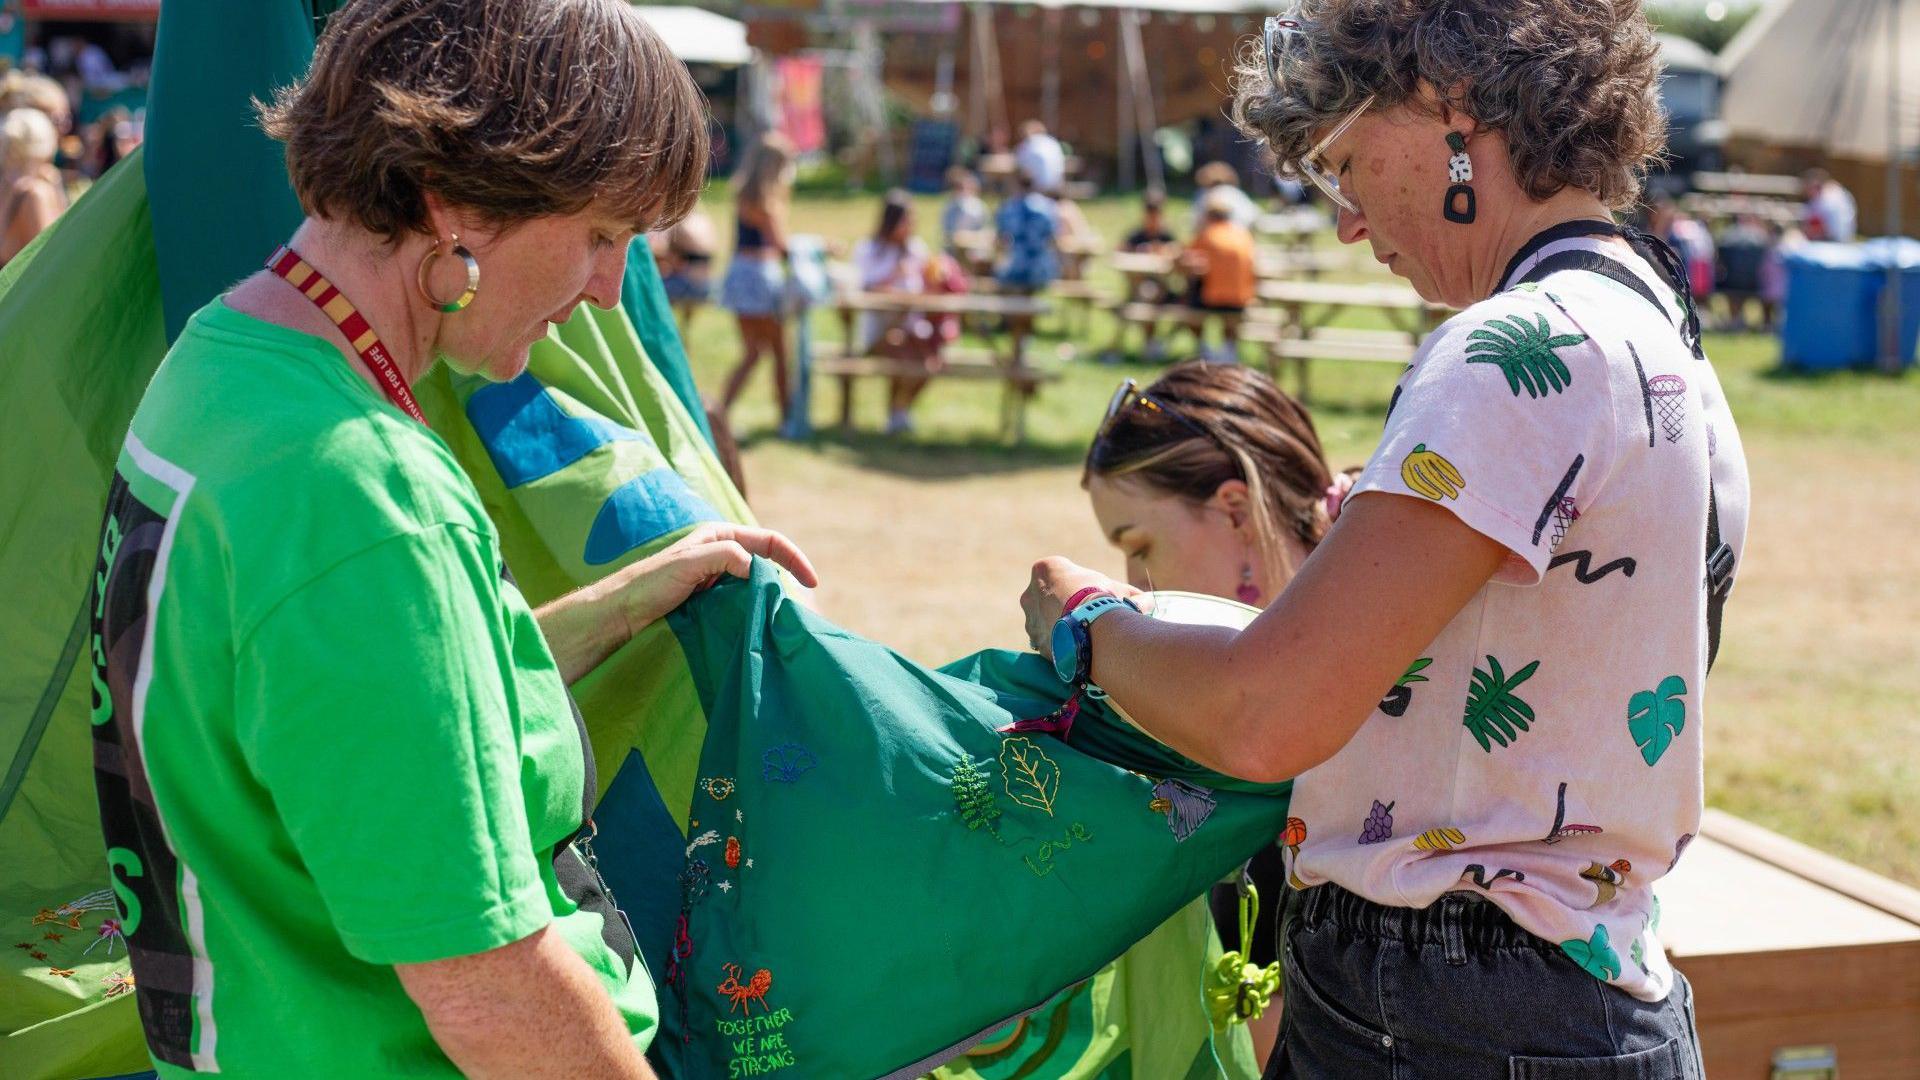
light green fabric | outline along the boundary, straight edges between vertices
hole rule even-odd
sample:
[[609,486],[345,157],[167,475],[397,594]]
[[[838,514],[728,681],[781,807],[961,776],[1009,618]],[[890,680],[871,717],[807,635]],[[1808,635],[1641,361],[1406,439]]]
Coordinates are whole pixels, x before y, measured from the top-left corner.
[[8,598],[0,617],[0,763],[0,989],[0,1059],[10,1077],[101,1075],[146,1067],[132,996],[107,1001],[108,977],[126,967],[124,952],[103,960],[103,947],[84,955],[103,913],[37,923],[34,917],[107,886],[105,854],[93,792],[84,610],[108,485],[126,425],[165,346],[139,150],[111,171],[0,273],[0,401],[8,402],[9,418],[0,431],[0,594]]

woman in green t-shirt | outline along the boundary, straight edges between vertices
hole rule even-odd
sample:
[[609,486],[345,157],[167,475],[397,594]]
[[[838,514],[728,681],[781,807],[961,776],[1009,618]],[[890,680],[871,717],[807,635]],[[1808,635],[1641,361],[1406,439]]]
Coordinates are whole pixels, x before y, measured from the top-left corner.
[[[408,391],[437,362],[499,382],[522,374],[532,345],[583,303],[617,305],[629,241],[688,213],[706,172],[708,119],[688,73],[626,2],[608,0],[357,0],[331,18],[306,76],[260,109],[265,129],[286,144],[289,174],[308,217],[262,270],[195,315],[159,369],[132,423],[108,499],[94,628],[96,770],[104,829],[147,1042],[161,1074],[643,1076],[658,1009],[630,930],[591,866],[589,813],[595,792],[591,751],[565,688],[694,591],[764,555],[813,585],[813,569],[789,540],[765,530],[713,524],[585,589],[531,611],[508,573],[480,497]],[[529,409],[514,420],[526,454],[564,457],[579,439],[567,419]]]

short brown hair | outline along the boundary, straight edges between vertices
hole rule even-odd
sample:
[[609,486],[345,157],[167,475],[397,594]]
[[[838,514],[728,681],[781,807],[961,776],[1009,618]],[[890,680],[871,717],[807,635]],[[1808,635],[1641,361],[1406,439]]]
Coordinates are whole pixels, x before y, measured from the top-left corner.
[[1535,199],[1545,199],[1570,186],[1591,192],[1613,209],[1626,209],[1637,199],[1647,165],[1665,149],[1667,124],[1658,102],[1659,52],[1639,0],[1302,0],[1300,26],[1282,63],[1282,86],[1269,86],[1263,42],[1246,50],[1239,67],[1234,119],[1246,133],[1264,139],[1280,162],[1298,162],[1312,146],[1319,131],[1376,94],[1379,108],[1418,103],[1421,82],[1432,85],[1451,105],[1509,140],[1512,170],[1522,189]]
[[627,2],[615,0],[355,0],[330,18],[305,79],[278,91],[271,105],[256,103],[265,132],[286,144],[288,175],[305,212],[323,218],[345,218],[393,241],[408,232],[427,232],[426,190],[507,227],[544,216],[577,212],[598,198],[640,232],[670,226],[693,208],[706,172],[709,144],[705,105],[686,68]]
[[1226,480],[1238,479],[1247,484],[1254,509],[1251,520],[1264,558],[1286,565],[1282,536],[1292,534],[1312,549],[1331,525],[1325,510],[1325,492],[1333,480],[1309,412],[1264,374],[1241,365],[1195,361],[1174,364],[1145,391],[1189,422],[1138,406],[1119,414],[1090,447],[1083,469],[1082,487],[1095,475],[1111,479],[1131,477],[1164,494],[1204,504]]

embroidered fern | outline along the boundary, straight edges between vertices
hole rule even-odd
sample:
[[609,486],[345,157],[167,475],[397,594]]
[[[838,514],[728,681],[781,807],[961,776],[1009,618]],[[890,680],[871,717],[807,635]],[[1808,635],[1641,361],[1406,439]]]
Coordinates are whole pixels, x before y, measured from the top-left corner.
[[986,829],[997,835],[999,818],[1002,813],[997,804],[997,799],[989,784],[989,777],[967,755],[963,756],[953,772],[951,785],[954,799],[961,819],[970,830]]
[[1589,339],[1584,335],[1553,335],[1546,317],[1542,314],[1532,326],[1519,316],[1491,320],[1467,336],[1472,343],[1466,358],[1467,363],[1489,363],[1498,365],[1515,397],[1525,388],[1530,398],[1538,398],[1550,392],[1559,393],[1572,383],[1571,371],[1553,350],[1583,343]]
[[1462,723],[1474,736],[1483,750],[1490,753],[1494,742],[1504,747],[1517,740],[1517,733],[1530,730],[1530,724],[1536,717],[1532,707],[1513,692],[1537,671],[1540,661],[1534,660],[1508,678],[1497,658],[1487,655],[1488,671],[1475,667]]

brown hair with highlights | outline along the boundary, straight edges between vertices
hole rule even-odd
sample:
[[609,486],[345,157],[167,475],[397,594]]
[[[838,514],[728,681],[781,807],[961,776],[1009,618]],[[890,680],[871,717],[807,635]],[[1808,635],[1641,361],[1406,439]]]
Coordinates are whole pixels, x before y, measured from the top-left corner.
[[1331,527],[1325,509],[1325,493],[1333,479],[1309,412],[1264,374],[1239,365],[1194,360],[1171,366],[1144,392],[1204,430],[1204,435],[1163,412],[1135,405],[1120,413],[1090,448],[1083,468],[1082,487],[1096,475],[1109,479],[1131,478],[1152,490],[1200,505],[1213,496],[1223,482],[1239,479],[1248,485],[1257,546],[1270,565],[1290,566],[1282,537],[1292,534],[1312,549]]
[[1667,124],[1656,95],[1660,71],[1658,45],[1638,0],[1303,0],[1298,15],[1303,27],[1290,40],[1280,66],[1281,86],[1269,85],[1263,41],[1251,41],[1238,66],[1234,120],[1247,134],[1264,139],[1280,163],[1302,160],[1322,130],[1375,94],[1378,108],[1420,107],[1423,82],[1482,126],[1505,134],[1517,183],[1534,199],[1545,199],[1568,187],[1588,190],[1614,210],[1627,209],[1638,198],[1646,168],[1665,149]]
[[692,210],[705,177],[709,148],[705,103],[685,67],[627,2],[608,0],[355,0],[330,18],[305,79],[277,92],[272,104],[255,103],[265,132],[286,144],[287,171],[304,210],[317,217],[349,220],[391,240],[429,230],[425,191],[507,227],[540,217],[578,212],[597,200],[640,233],[669,226]]

